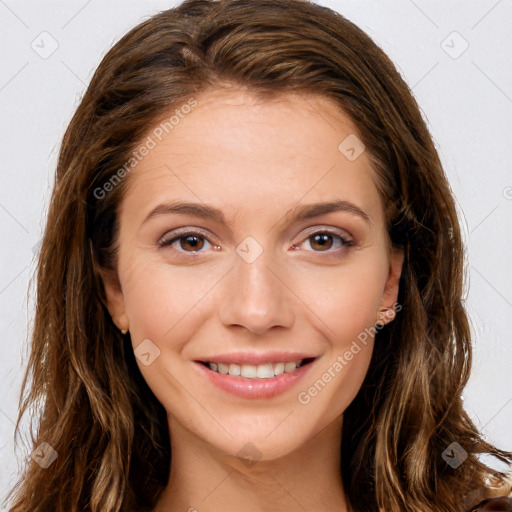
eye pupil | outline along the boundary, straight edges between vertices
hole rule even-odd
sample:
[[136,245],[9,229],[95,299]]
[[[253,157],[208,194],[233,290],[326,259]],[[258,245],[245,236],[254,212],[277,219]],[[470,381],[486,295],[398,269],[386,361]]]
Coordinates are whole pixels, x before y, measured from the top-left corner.
[[186,244],[190,244],[191,247],[192,245],[192,250],[197,250],[202,248],[202,243],[198,243],[199,239],[201,238],[193,235],[189,235],[181,238],[181,240],[180,244],[182,249],[187,249],[184,247],[184,243]]
[[[332,236],[328,234],[317,234],[313,236],[314,243],[319,243],[319,247],[322,249],[329,249],[332,245]],[[330,245],[329,242],[329,238],[331,241]]]

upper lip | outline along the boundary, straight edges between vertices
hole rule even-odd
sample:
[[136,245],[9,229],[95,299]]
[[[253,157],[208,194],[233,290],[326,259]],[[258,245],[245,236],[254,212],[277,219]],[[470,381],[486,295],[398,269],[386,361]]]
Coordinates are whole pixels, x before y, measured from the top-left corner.
[[318,357],[310,354],[295,352],[268,352],[264,353],[246,352],[235,352],[231,353],[221,354],[201,359],[197,361],[208,363],[213,362],[218,363],[235,364],[239,363],[244,364],[258,365],[268,363],[288,362],[302,360],[311,358],[312,359]]

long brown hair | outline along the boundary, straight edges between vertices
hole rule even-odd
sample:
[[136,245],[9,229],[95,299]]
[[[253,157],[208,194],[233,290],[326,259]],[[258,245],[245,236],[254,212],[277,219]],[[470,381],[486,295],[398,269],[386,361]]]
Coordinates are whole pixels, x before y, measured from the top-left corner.
[[[453,197],[434,144],[412,93],[388,57],[364,32],[338,13],[313,3],[295,0],[188,0],[141,23],[124,36],[103,58],[63,138],[37,270],[37,300],[30,356],[23,384],[16,434],[26,411],[39,421],[30,441],[47,462],[55,449],[56,457],[46,468],[30,457],[19,482],[12,492],[10,512],[107,512],[151,510],[168,479],[171,454],[166,412],[140,375],[129,337],[118,332],[107,310],[99,268],[116,269],[118,221],[116,211],[125,194],[131,168],[136,166],[135,152],[157,121],[183,112],[199,93],[226,83],[242,86],[265,98],[288,92],[321,95],[334,100],[353,120],[371,158],[386,211],[390,240],[406,250],[399,294],[400,312],[394,321],[378,331],[369,371],[358,395],[345,412],[342,433],[341,476],[351,509],[358,512],[392,511],[437,512],[461,511],[493,493],[490,486],[504,483],[504,475],[481,463],[479,454],[490,454],[510,465],[512,454],[486,443],[462,407],[461,394],[470,374],[472,355],[469,324],[463,305],[464,252]],[[442,454],[453,441],[469,455],[458,468],[449,465]]]

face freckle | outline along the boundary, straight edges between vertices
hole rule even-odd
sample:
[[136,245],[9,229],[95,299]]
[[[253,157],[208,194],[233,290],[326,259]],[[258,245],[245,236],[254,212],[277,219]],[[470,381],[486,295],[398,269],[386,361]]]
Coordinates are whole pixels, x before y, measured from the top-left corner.
[[[133,348],[146,343],[154,357],[149,365],[138,359],[139,368],[151,389],[172,417],[175,429],[182,429],[227,453],[234,454],[249,438],[269,460],[298,448],[345,411],[359,389],[369,365],[373,343],[371,335],[354,350],[354,342],[369,326],[374,326],[380,309],[391,307],[396,302],[401,255],[388,251],[382,201],[377,190],[369,158],[361,147],[348,148],[341,142],[357,143],[357,130],[349,118],[331,101],[318,96],[283,95],[273,100],[259,101],[248,92],[239,90],[211,90],[198,97],[198,105],[147,155],[129,177],[127,194],[121,205],[118,272],[122,293],[115,296],[113,308],[128,318]],[[245,353],[264,355],[278,352],[304,354],[314,359],[303,376],[285,390],[265,398],[232,393],[211,381],[201,361],[213,361],[221,355]],[[307,391],[320,379],[325,385],[319,391]],[[294,411],[283,424],[283,411]],[[298,399],[301,393],[310,397],[307,403]],[[216,410],[213,423],[209,410]]]

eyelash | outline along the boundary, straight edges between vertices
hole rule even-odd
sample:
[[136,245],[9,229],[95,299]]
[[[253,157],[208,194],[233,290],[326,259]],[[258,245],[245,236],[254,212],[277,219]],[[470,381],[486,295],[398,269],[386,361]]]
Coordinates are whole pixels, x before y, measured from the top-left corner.
[[[338,233],[330,229],[322,229],[312,233],[301,241],[299,244],[294,244],[294,247],[300,246],[304,242],[312,238],[316,235],[322,234],[326,234],[339,239],[341,242],[341,247],[334,250],[328,249],[324,251],[311,251],[313,252],[321,254],[325,253],[334,256],[336,256],[338,252],[348,249],[354,246],[354,241],[345,237]],[[194,236],[205,239],[212,245],[216,245],[209,241],[207,234],[200,231],[194,231],[184,231],[172,234],[172,239],[165,236],[158,242],[158,247],[163,248],[172,245],[188,236]],[[195,255],[205,251],[186,251],[178,250],[179,253]]]

